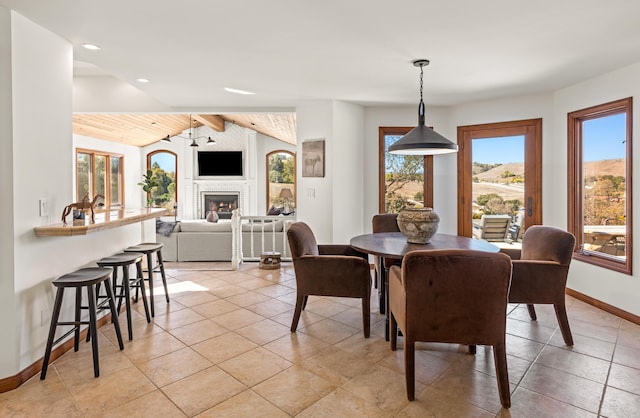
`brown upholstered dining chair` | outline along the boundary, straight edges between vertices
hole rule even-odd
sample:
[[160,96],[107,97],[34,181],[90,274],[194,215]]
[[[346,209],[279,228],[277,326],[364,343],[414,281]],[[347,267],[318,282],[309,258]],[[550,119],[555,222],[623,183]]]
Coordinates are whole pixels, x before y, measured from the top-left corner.
[[561,332],[566,345],[573,346],[573,341],[565,305],[565,294],[567,277],[575,243],[575,237],[570,233],[558,228],[539,225],[535,225],[528,228],[523,236],[522,247],[519,258],[516,254],[513,265],[512,283],[509,297],[509,303],[526,303],[531,320],[537,320],[534,304],[553,304]]
[[415,397],[415,341],[492,346],[501,403],[506,408],[510,408],[510,395],[505,344],[507,303],[511,274],[511,260],[506,254],[469,250],[420,250],[406,253],[401,266],[392,266],[390,270],[389,286],[390,334],[391,349],[395,351],[398,337],[397,326],[404,336],[404,356],[407,397],[411,402]]
[[358,251],[347,245],[318,245],[311,229],[306,223],[296,222],[289,227],[287,234],[295,271],[297,292],[296,304],[291,329],[292,333],[296,331],[301,312],[305,308],[309,295],[362,298],[363,329],[365,338],[370,337],[370,303],[371,281],[370,269],[367,255]]

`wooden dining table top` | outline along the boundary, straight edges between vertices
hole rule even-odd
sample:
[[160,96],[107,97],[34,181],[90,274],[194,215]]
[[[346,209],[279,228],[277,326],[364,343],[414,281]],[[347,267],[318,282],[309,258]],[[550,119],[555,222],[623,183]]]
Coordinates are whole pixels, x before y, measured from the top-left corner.
[[406,237],[400,232],[385,232],[383,233],[373,233],[357,236],[352,238],[350,244],[353,248],[366,253],[387,258],[402,259],[407,252],[418,250],[466,249],[495,253],[500,251],[498,247],[484,240],[479,240],[461,236],[437,233],[433,236],[428,244],[416,244],[408,243]]

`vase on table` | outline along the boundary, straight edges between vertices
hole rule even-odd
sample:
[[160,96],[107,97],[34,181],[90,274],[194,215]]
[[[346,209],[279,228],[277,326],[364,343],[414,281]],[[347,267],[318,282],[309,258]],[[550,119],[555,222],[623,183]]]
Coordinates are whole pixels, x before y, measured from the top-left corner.
[[407,243],[420,244],[428,244],[431,238],[437,231],[439,224],[440,218],[432,208],[408,208],[400,211],[397,218],[398,227],[407,239]]

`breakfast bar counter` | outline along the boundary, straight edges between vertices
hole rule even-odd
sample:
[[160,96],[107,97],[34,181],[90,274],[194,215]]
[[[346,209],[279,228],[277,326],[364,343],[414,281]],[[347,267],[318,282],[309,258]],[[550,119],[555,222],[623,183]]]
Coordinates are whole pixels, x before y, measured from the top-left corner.
[[114,209],[95,213],[95,222],[90,222],[90,216],[86,216],[86,219],[69,221],[67,225],[61,223],[35,227],[34,229],[36,236],[70,236],[85,235],[102,230],[115,228],[167,215],[169,214],[169,209],[165,208],[143,208],[139,209]]

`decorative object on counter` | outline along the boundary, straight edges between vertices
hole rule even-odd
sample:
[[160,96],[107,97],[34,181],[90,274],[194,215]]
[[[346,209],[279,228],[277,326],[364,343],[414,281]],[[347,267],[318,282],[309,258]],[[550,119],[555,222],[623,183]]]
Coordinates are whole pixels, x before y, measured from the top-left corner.
[[151,191],[159,185],[152,171],[148,169],[143,176],[143,181],[137,184],[142,187],[143,191],[147,193],[146,201],[147,199],[147,207],[150,208],[152,203]]
[[399,229],[407,238],[407,243],[422,244],[428,244],[431,238],[437,231],[439,224],[440,218],[433,209],[428,208],[408,208],[401,210],[397,217],[397,221]]
[[[80,202],[75,202],[71,204],[66,206],[63,210],[61,218],[63,225],[67,226],[66,218],[72,211],[74,209],[81,211],[88,209],[92,210],[91,211],[91,223],[95,223],[94,210],[96,203],[99,198],[104,198],[104,196],[97,194],[99,195],[94,196],[93,200],[89,202],[89,197],[88,192]],[[74,213],[74,219],[81,219],[80,217],[76,218]]]

